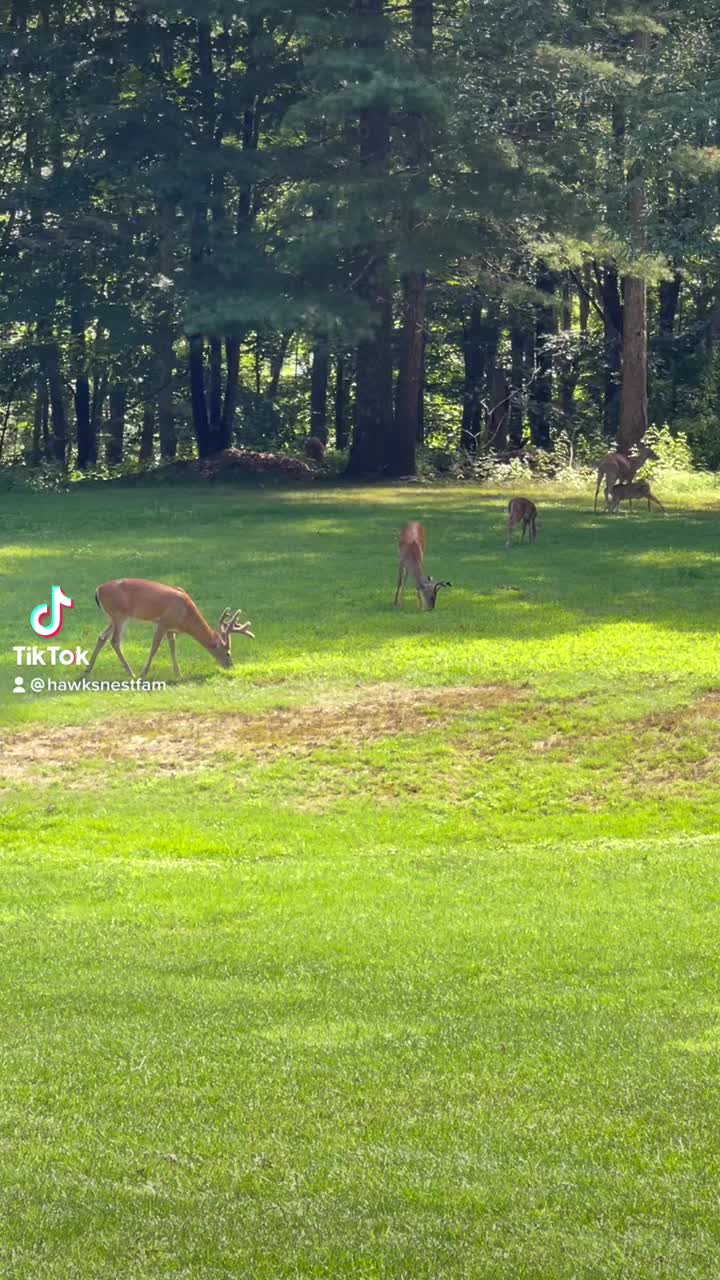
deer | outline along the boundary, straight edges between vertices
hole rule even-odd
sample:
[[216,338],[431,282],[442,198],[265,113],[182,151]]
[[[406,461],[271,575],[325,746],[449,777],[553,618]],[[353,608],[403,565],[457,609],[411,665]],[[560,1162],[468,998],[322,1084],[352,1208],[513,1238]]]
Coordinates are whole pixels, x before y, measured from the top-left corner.
[[658,506],[663,513],[667,514],[666,510],[660,502],[651,491],[649,483],[644,480],[631,483],[615,483],[611,493],[611,502],[610,509],[611,513],[616,512],[621,502],[627,500],[631,502],[635,499],[647,499],[648,511],[650,511],[651,502]]
[[658,455],[651,447],[645,444],[641,444],[637,455],[631,458],[620,452],[610,453],[598,464],[597,481],[594,505],[594,509],[596,513],[598,496],[603,478],[605,479],[605,493],[606,507],[610,500],[610,493],[615,484],[620,481],[629,483],[633,481],[638,470],[649,460],[658,460]]
[[319,464],[323,462],[325,456],[326,448],[324,441],[317,436],[311,436],[305,442],[305,454],[313,461]]
[[508,525],[506,546],[510,547],[513,528],[522,521],[521,543],[524,542],[526,531],[529,531],[529,540],[532,544],[536,539],[536,532],[537,510],[535,504],[526,498],[517,497],[510,500],[508,507]]
[[451,583],[447,581],[435,581],[424,573],[425,533],[422,524],[416,521],[411,521],[404,526],[401,532],[399,542],[399,565],[398,580],[394,604],[402,603],[403,594],[408,575],[412,575],[415,581],[419,608],[435,609],[438,592],[442,587],[450,587]]
[[86,672],[90,674],[100,652],[109,640],[126,671],[134,679],[134,674],[122,651],[122,641],[130,619],[154,623],[156,628],[148,658],[139,676],[144,678],[163,639],[167,638],[176,679],[181,677],[176,655],[175,640],[177,634],[189,635],[205,648],[225,670],[232,666],[231,639],[235,633],[254,639],[251,622],[238,622],[241,611],[227,608],[223,611],[216,631],[209,625],[189,595],[182,589],[147,580],[126,578],[107,582],[98,587],[95,594],[96,603],[107,614],[110,621],[99,637]]

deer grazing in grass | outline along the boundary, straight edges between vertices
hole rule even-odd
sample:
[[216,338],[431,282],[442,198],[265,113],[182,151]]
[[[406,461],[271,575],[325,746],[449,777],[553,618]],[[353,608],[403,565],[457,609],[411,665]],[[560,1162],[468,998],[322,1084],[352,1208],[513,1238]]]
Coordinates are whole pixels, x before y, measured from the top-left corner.
[[651,502],[658,506],[663,513],[667,514],[663,506],[651,491],[649,483],[643,480],[632,483],[615,483],[611,491],[610,509],[611,513],[616,512],[621,502],[626,500],[632,502],[633,499],[647,499],[649,512]]
[[211,628],[187,593],[181,589],[142,579],[119,579],[100,585],[96,592],[96,602],[110,618],[109,624],[99,637],[86,674],[89,675],[100,652],[109,640],[126,671],[134,679],[133,672],[122,651],[122,640],[130,619],[154,623],[156,628],[149,655],[139,678],[144,678],[163,639],[167,638],[175,676],[181,675],[176,656],[175,639],[177,634],[189,635],[205,648],[224,669],[232,666],[231,637],[235,634],[242,634],[254,639],[251,622],[239,623],[240,610],[224,609],[216,631]]
[[537,508],[529,499],[519,497],[511,499],[508,505],[508,526],[506,546],[510,547],[513,528],[522,521],[521,543],[524,542],[526,531],[529,531],[529,540],[532,544],[536,539]]
[[606,507],[609,503],[611,491],[617,482],[631,483],[639,469],[649,460],[658,460],[658,455],[647,445],[641,444],[637,455],[631,458],[620,452],[610,453],[598,464],[597,481],[594,505],[594,511],[597,511],[598,496],[603,479],[605,480],[605,495]]
[[435,609],[438,591],[444,587],[450,587],[452,583],[445,581],[435,581],[424,573],[425,534],[422,526],[419,522],[413,521],[406,524],[401,532],[399,543],[399,567],[398,580],[394,603],[402,602],[402,596],[409,573],[415,580],[419,608]]

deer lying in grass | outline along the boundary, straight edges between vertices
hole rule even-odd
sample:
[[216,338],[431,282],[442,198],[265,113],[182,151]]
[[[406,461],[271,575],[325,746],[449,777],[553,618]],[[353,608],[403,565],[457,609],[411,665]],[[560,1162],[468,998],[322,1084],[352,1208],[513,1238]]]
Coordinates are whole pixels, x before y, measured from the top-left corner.
[[133,678],[133,672],[122,651],[121,645],[128,622],[132,619],[155,623],[156,628],[148,658],[139,677],[144,678],[163,639],[167,636],[175,677],[181,676],[176,656],[175,639],[177,634],[189,634],[210,653],[224,669],[232,666],[231,640],[232,634],[242,634],[254,639],[250,622],[238,623],[241,610],[224,609],[216,631],[212,629],[187,593],[181,589],[142,579],[119,579],[102,584],[96,591],[96,602],[110,618],[109,624],[99,637],[86,674],[89,675],[100,652],[109,640],[126,671]]
[[415,579],[419,607],[435,608],[438,592],[441,587],[450,587],[452,583],[445,581],[435,581],[424,573],[425,536],[423,526],[418,522],[414,521],[406,524],[401,532],[399,543],[400,554],[398,580],[394,603],[402,602],[402,597],[408,574]]
[[647,445],[641,444],[637,455],[631,458],[620,452],[610,453],[598,464],[597,481],[594,505],[594,511],[597,511],[597,501],[603,477],[605,481],[605,495],[606,507],[609,503],[611,492],[617,482],[629,483],[633,481],[638,470],[649,460],[658,460],[658,455]]
[[529,540],[532,544],[536,539],[537,508],[529,499],[519,497],[511,499],[508,505],[508,526],[506,546],[510,547],[513,528],[522,521],[522,528],[521,543],[524,542],[526,531],[529,531]]
[[612,488],[610,510],[612,514],[617,511],[619,506],[622,501],[647,498],[649,512],[651,502],[658,506],[663,513],[667,514],[665,509],[659,501],[652,493],[648,482],[643,480],[632,483],[616,483]]

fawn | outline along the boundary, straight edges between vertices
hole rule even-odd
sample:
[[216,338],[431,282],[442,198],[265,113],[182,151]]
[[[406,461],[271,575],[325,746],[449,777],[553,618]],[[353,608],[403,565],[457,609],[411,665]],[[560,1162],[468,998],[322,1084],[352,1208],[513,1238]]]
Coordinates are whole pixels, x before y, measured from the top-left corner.
[[642,444],[637,455],[631,458],[620,452],[610,453],[598,464],[597,481],[594,505],[594,510],[597,511],[597,500],[603,477],[605,480],[605,494],[606,506],[610,501],[610,497],[612,490],[617,482],[632,482],[638,470],[649,460],[657,460],[658,456],[648,445]]
[[643,480],[632,483],[615,483],[612,489],[610,509],[611,513],[615,513],[622,501],[647,498],[649,512],[651,502],[658,506],[663,513],[667,514],[665,509],[651,491],[649,483]]
[[521,544],[524,540],[526,531],[529,531],[529,540],[532,544],[536,539],[537,508],[529,499],[517,497],[509,501],[508,508],[508,525],[506,546],[510,547],[512,530],[518,524],[522,522]]

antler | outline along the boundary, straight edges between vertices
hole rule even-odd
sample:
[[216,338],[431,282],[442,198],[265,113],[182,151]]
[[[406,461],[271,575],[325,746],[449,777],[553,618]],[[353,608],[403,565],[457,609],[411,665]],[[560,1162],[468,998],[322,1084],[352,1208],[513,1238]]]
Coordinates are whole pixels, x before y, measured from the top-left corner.
[[241,609],[233,610],[228,608],[223,611],[218,627],[218,632],[225,637],[229,634],[243,634],[247,635],[251,638],[255,638],[254,634],[251,629],[252,625],[249,621],[242,623],[238,621],[242,611]]

